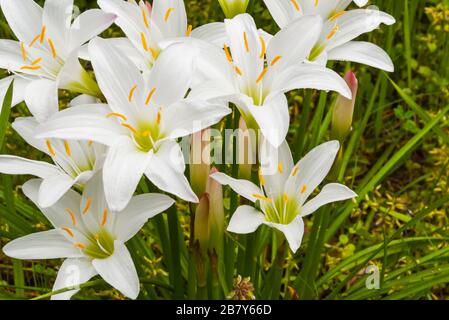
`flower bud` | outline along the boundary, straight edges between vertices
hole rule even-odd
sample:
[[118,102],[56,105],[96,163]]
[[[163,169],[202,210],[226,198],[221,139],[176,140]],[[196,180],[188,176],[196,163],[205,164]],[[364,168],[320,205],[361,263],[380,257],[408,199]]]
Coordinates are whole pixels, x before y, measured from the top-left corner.
[[[207,188],[207,192],[209,196],[209,249],[215,251],[215,253],[219,254],[222,252],[224,236],[224,213],[223,192],[222,185],[215,180],[210,177]],[[213,174],[218,172],[217,168],[213,168],[210,173]]]
[[195,242],[198,242],[199,250],[204,253],[207,251],[209,244],[209,213],[210,201],[209,196],[206,192],[200,197],[200,201],[196,209],[195,215],[194,230],[194,234]]
[[207,183],[209,179],[210,167],[210,129],[205,129],[192,135],[191,155],[190,162],[190,182],[193,190],[199,198],[206,190]]
[[238,145],[237,149],[239,153],[238,163],[239,165],[239,172],[238,174],[240,179],[251,180],[251,173],[253,162],[253,156],[255,152],[253,152],[253,146],[252,139],[255,140],[255,137],[251,138],[251,131],[247,127],[245,120],[241,117],[239,121],[238,141]]
[[351,130],[353,118],[354,108],[356,102],[356,98],[358,89],[358,81],[355,75],[352,71],[348,71],[344,78],[348,85],[352,93],[352,99],[350,100],[340,95],[337,99],[333,114],[332,123],[332,129],[331,133],[332,139],[338,139],[341,143],[344,141]]
[[231,19],[237,15],[240,14],[245,13],[248,6],[249,0],[218,0],[223,11],[226,17],[226,18]]

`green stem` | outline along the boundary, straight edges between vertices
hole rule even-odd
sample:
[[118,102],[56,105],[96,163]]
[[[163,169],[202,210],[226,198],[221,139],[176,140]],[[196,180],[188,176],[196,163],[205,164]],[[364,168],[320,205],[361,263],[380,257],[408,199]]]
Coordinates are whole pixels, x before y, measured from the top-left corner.
[[168,218],[169,231],[171,251],[172,255],[172,269],[169,271],[173,274],[174,298],[177,299],[184,299],[184,285],[182,277],[181,260],[180,242],[179,235],[180,231],[178,217],[176,207],[172,206],[167,212]]

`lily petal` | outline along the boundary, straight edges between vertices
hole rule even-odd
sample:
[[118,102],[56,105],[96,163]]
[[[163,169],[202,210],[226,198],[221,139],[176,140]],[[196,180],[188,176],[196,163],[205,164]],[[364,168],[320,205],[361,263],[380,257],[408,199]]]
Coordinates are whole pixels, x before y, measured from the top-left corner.
[[43,139],[38,139],[35,137],[37,128],[39,124],[34,117],[19,117],[21,118],[16,118],[12,124],[13,129],[30,145],[39,150],[47,154],[47,155],[51,155],[51,153],[48,149],[48,147]]
[[46,0],[44,4],[43,15],[43,24],[46,28],[46,33],[53,42],[56,48],[58,48],[58,55],[64,59],[67,57],[68,51],[70,28],[71,21],[73,10],[73,0]]
[[57,167],[46,162],[38,161],[31,160],[15,156],[5,155],[0,155],[0,172],[5,174],[20,175],[31,175],[36,176],[42,178],[46,178],[60,173],[61,172]]
[[266,224],[281,231],[285,236],[291,250],[295,253],[299,248],[301,244],[303,238],[304,232],[304,223],[301,217],[296,217],[290,224],[286,225],[283,224],[265,223]]
[[0,80],[0,102],[2,106],[3,104],[4,98],[11,82],[14,81],[13,96],[12,102],[11,106],[13,107],[20,103],[24,101],[25,89],[29,84],[31,80],[27,79],[17,76],[13,75]]
[[237,193],[243,197],[255,203],[258,199],[253,195],[262,195],[263,191],[251,181],[240,179],[235,179],[223,173],[214,173],[209,176],[218,182],[223,185],[228,185]]
[[58,101],[58,92],[56,83],[53,81],[45,79],[39,79],[41,80],[32,81],[26,89],[25,101],[30,111],[38,122],[43,122],[47,120],[54,114],[58,112],[59,108]]
[[183,0],[165,0],[163,1],[155,1],[152,6],[151,19],[158,27],[163,35],[167,38],[181,37],[186,35],[187,27],[187,19],[185,7]]
[[241,234],[246,234],[251,233],[257,230],[259,226],[263,224],[265,220],[264,215],[260,211],[250,206],[245,205],[238,207],[236,211],[232,216],[227,229],[230,232]]

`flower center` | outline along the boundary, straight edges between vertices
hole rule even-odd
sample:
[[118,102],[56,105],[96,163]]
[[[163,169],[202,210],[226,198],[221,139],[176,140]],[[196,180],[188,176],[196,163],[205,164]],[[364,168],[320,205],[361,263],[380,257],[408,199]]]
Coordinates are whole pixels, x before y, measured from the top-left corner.
[[273,223],[289,225],[300,213],[300,207],[295,197],[290,197],[285,193],[280,195],[273,201],[269,202],[265,201],[262,205],[262,208],[266,216],[266,220]]
[[91,241],[84,247],[83,252],[87,255],[93,259],[104,259],[110,257],[114,252],[114,242],[115,238],[103,227],[98,234],[90,235],[89,240]]

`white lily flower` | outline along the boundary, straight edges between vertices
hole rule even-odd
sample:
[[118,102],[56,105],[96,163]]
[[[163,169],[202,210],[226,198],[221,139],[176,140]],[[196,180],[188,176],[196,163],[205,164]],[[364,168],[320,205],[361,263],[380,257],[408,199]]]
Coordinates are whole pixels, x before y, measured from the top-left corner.
[[[139,281],[137,273],[129,252],[124,244],[136,234],[148,220],[173,205],[174,201],[167,196],[159,194],[145,194],[134,197],[123,211],[117,212],[110,210],[105,200],[101,174],[96,174],[87,185],[82,195],[70,189],[57,203],[50,207],[40,209],[53,226],[52,230],[36,233],[14,240],[3,247],[3,252],[8,256],[18,259],[51,259],[66,258],[58,272],[53,291],[72,286],[78,286],[98,274],[107,282],[129,298],[134,299],[139,295]],[[38,202],[41,179],[33,179],[23,185],[24,194],[39,207]],[[68,300],[80,290],[73,290],[51,296],[56,300]]]
[[302,63],[310,53],[317,40],[322,29],[322,19],[318,16],[306,16],[297,20],[272,37],[258,30],[252,17],[247,14],[241,14],[232,19],[225,20],[227,39],[223,47],[219,47],[200,40],[190,40],[199,47],[202,57],[198,62],[199,75],[195,79],[190,97],[205,99],[218,99],[233,102],[238,108],[250,128],[259,128],[270,143],[277,147],[284,141],[289,127],[289,118],[288,105],[285,93],[292,90],[302,88],[311,88],[323,90],[334,90],[346,97],[351,97],[351,93],[346,83],[337,73],[320,65],[308,63]]
[[106,194],[106,199],[113,210],[122,210],[131,198],[143,174],[162,190],[169,192],[189,201],[198,202],[197,198],[184,175],[185,164],[182,152],[175,139],[186,136],[215,124],[223,117],[230,113],[230,109],[220,104],[214,104],[199,100],[185,99],[194,70],[195,52],[189,48],[188,44],[175,44],[163,51],[150,72],[144,77],[133,63],[105,39],[98,38],[91,41],[89,49],[97,79],[109,105],[88,105],[71,108],[55,115],[39,129],[38,138],[50,138],[92,140],[110,146],[103,169]]
[[228,231],[241,234],[253,233],[262,224],[275,228],[284,234],[292,251],[296,252],[302,241],[304,230],[303,218],[311,214],[321,207],[330,203],[349,199],[357,196],[353,191],[341,184],[332,183],[325,185],[319,194],[311,200],[307,201],[309,197],[324,179],[330,170],[339,149],[339,141],[332,141],[316,147],[295,165],[288,145],[285,141],[278,150],[272,148],[261,155],[260,187],[248,180],[238,180],[221,173],[212,174],[211,177],[223,185],[228,185],[238,194],[254,203],[259,202],[261,211],[253,207],[245,205],[238,208],[232,217],[228,227]]
[[152,5],[145,1],[139,1],[109,0],[98,0],[98,4],[103,10],[114,14],[118,17],[115,22],[123,31],[127,38],[116,38],[108,39],[118,48],[128,55],[142,71],[146,71],[152,67],[160,53],[171,40],[191,36],[207,40],[211,40],[220,34],[224,33],[224,29],[222,23],[215,23],[207,24],[193,30],[191,25],[188,25],[185,7],[183,0],[155,0]]
[[109,27],[115,19],[115,15],[106,13],[98,9],[89,10],[83,13],[72,22],[73,0],[45,0],[44,9],[32,0],[13,1],[9,0],[0,0],[1,8],[11,28],[19,41],[7,40],[0,40],[0,68],[6,69],[15,74],[3,80],[0,86],[0,96],[3,97],[11,81],[15,79],[15,104],[27,99],[46,101],[53,99],[52,94],[59,88],[92,95],[100,94],[98,87],[78,61],[78,50],[85,43]]
[[[54,164],[41,161],[37,161],[10,155],[0,155],[0,173],[19,175],[32,175],[44,179],[40,186],[38,201],[40,207],[48,207],[54,205],[68,190],[74,186],[83,188],[85,184],[96,172],[102,168],[106,151],[106,147],[100,144],[89,141],[62,140],[56,139],[39,139],[35,138],[36,128],[52,114],[56,113],[58,110],[57,96],[55,94],[53,103],[45,109],[40,105],[30,104],[29,107],[35,117],[26,117],[18,118],[13,122],[12,126],[17,133],[30,145],[48,155],[53,160]],[[81,96],[71,103],[72,107],[76,105],[78,99],[88,99],[96,101],[92,98]]]
[[[308,58],[310,61],[318,61],[324,64],[329,60],[350,61],[364,64],[390,72],[394,71],[394,66],[392,60],[384,50],[370,42],[352,40],[365,33],[370,32],[376,29],[383,23],[387,25],[391,25],[395,23],[395,18],[386,13],[373,8],[359,9],[345,11],[353,0],[263,0],[274,19],[280,28],[284,28],[298,18],[307,15],[318,15],[322,17],[325,22],[321,34]],[[368,0],[354,0],[359,7],[365,6]]]

